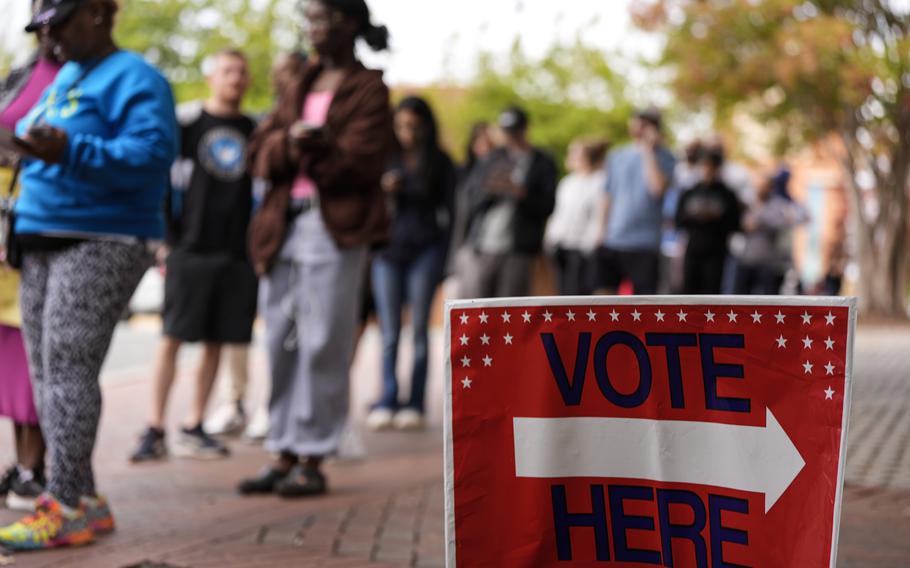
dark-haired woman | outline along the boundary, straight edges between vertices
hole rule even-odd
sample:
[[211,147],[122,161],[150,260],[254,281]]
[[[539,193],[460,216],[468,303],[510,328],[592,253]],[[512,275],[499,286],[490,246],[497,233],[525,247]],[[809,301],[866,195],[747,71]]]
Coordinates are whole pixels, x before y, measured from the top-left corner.
[[275,492],[286,497],[322,494],[328,489],[321,466],[324,457],[337,453],[346,422],[349,392],[349,370],[354,344],[367,248],[387,238],[388,225],[380,182],[393,137],[389,94],[380,72],[368,70],[354,57],[355,40],[362,37],[374,50],[387,48],[388,31],[371,23],[369,10],[363,0],[311,0],[305,7],[306,28],[316,55],[255,134],[250,148],[256,175],[272,183],[251,227],[250,250],[254,266],[264,277],[264,307],[272,381],[270,429],[265,446],[279,457],[254,478],[243,481],[238,488],[243,494]]
[[[393,204],[393,218],[389,243],[378,252],[373,262],[372,283],[383,339],[382,369],[383,375],[381,397],[369,415],[367,422],[372,429],[381,430],[392,426],[402,430],[421,429],[424,423],[424,403],[428,361],[428,326],[431,306],[435,292],[442,280],[454,212],[454,192],[456,172],[452,161],[439,145],[437,124],[430,106],[421,98],[408,97],[399,104],[394,115],[394,127],[399,149],[382,180],[383,189]],[[402,309],[406,303],[410,308],[414,353],[409,399],[403,405],[400,400],[397,373],[398,350],[402,324]]]
[[49,461],[47,492],[37,501],[35,514],[0,530],[0,546],[15,549],[43,549],[90,543],[96,535],[112,531],[115,523],[104,500],[97,495],[91,461],[101,412],[99,376],[117,322],[151,259],[148,241],[163,237],[162,201],[178,143],[173,94],[165,78],[138,55],[118,49],[111,35],[117,6],[115,0],[83,0],[79,2],[43,1],[27,30],[41,29],[54,42],[56,55],[67,62],[37,104],[17,125],[25,161],[22,173],[22,192],[16,204],[16,239],[24,250],[21,292],[23,327],[40,424],[47,444]]

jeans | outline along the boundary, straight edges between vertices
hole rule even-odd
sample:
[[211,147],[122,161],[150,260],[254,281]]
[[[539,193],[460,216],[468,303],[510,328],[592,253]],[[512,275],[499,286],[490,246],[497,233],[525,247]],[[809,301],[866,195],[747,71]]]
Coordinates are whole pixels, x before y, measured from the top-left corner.
[[395,263],[376,256],[372,266],[372,286],[382,334],[383,353],[382,358],[383,383],[381,398],[375,407],[393,410],[400,409],[397,370],[398,349],[402,324],[402,310],[405,305],[409,305],[413,332],[414,358],[409,401],[404,407],[423,413],[426,387],[429,348],[428,327],[431,306],[435,292],[442,279],[445,251],[443,245],[436,245],[426,249],[415,258],[407,263]]

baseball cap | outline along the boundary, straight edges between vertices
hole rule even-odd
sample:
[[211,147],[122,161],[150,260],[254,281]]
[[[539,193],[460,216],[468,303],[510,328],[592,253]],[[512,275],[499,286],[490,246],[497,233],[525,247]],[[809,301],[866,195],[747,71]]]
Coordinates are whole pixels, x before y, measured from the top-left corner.
[[45,26],[55,26],[65,22],[77,7],[86,0],[41,0],[38,8],[35,12],[31,21],[25,28],[25,32],[34,32]]
[[522,109],[516,106],[508,108],[501,113],[498,122],[499,127],[505,131],[510,132],[519,132],[526,129],[529,121],[527,113]]
[[660,110],[654,107],[650,107],[643,109],[641,109],[635,112],[635,117],[651,124],[659,130],[662,126],[662,114]]

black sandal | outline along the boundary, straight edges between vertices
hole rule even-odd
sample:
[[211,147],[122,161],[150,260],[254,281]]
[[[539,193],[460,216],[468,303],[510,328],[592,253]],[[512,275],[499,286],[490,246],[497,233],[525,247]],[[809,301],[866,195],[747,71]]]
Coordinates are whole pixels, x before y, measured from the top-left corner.
[[328,487],[326,477],[317,468],[309,466],[299,466],[292,469],[292,473],[276,484],[275,491],[280,497],[291,498],[304,497],[320,495],[327,493]]
[[270,467],[265,467],[256,477],[244,480],[239,483],[237,490],[241,495],[268,494],[273,493],[281,482],[291,476],[294,472],[293,468],[288,472],[282,472]]

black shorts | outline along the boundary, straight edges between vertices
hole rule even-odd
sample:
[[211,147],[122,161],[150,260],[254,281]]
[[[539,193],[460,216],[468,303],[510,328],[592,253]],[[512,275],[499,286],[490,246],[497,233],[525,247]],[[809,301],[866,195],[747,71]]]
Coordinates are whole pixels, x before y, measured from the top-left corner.
[[597,287],[607,289],[614,293],[623,281],[628,281],[632,283],[634,295],[651,295],[656,294],[658,285],[660,260],[658,252],[641,252],[623,251],[602,247],[597,250]]
[[244,259],[238,259],[226,253],[199,253],[175,248],[168,257],[165,281],[164,322],[164,335],[186,342],[200,342],[242,344],[250,343],[257,306],[258,280],[250,263]]

